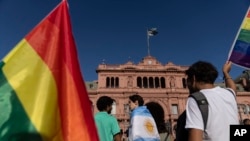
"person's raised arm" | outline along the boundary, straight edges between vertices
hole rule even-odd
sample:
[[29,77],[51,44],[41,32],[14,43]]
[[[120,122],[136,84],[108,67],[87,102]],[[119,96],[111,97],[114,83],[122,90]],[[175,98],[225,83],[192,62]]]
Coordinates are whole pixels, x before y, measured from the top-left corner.
[[236,94],[236,87],[235,83],[231,77],[229,73],[231,69],[232,62],[228,61],[224,64],[223,69],[223,71],[224,79],[226,87],[233,89]]

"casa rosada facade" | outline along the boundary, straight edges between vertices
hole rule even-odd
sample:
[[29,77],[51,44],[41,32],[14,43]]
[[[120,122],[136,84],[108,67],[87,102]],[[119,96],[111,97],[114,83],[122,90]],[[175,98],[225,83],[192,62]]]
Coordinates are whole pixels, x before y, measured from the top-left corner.
[[[186,102],[189,92],[185,82],[186,80],[185,70],[187,70],[189,66],[182,66],[176,65],[170,62],[164,65],[162,65],[155,57],[149,56],[145,56],[139,64],[135,64],[130,61],[124,64],[116,65],[101,63],[96,70],[98,77],[97,81],[90,82],[86,82],[86,85],[90,100],[92,101],[93,113],[94,114],[98,112],[96,105],[97,99],[101,96],[108,96],[112,97],[115,101],[113,108],[112,113],[118,120],[120,126],[123,132],[127,130],[129,126],[129,118],[128,97],[134,94],[138,94],[144,98],[144,104],[151,102],[157,102],[164,110],[166,126],[171,132],[176,122],[178,117],[185,109]],[[246,118],[250,118],[250,92],[244,91],[240,84],[237,84],[237,101],[239,109],[239,117],[242,119]],[[225,87],[223,82],[215,85]],[[123,136],[125,137],[125,133]]]

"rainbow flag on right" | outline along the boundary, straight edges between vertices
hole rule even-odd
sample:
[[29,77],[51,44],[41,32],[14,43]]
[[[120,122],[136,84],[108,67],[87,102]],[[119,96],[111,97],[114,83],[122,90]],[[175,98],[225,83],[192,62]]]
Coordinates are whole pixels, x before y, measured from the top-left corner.
[[246,15],[244,19],[237,35],[235,40],[229,53],[229,59],[227,59],[237,65],[241,66],[245,68],[250,68],[250,9],[248,8]]

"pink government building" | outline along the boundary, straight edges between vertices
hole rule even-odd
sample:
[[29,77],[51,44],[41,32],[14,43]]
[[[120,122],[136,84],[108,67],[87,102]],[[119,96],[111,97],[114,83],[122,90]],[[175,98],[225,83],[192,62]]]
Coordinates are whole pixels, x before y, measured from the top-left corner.
[[[93,103],[93,114],[97,113],[96,103],[97,99],[101,96],[108,96],[112,97],[116,101],[113,105],[112,113],[118,120],[120,126],[123,132],[127,131],[129,124],[129,118],[128,99],[129,95],[138,94],[144,98],[144,103],[153,102],[157,102],[164,109],[166,126],[172,131],[173,128],[176,123],[178,117],[185,109],[186,101],[189,94],[188,88],[185,84],[186,79],[185,72],[189,66],[184,66],[176,65],[171,62],[164,64],[160,63],[155,57],[148,55],[141,60],[138,64],[134,64],[133,62],[129,61],[127,63],[118,65],[110,64],[103,63],[98,65],[96,72],[98,76],[98,80],[91,82],[86,82],[86,86],[90,99]],[[240,119],[250,118],[250,92],[245,92],[240,84],[237,84],[237,100],[239,111],[239,115]],[[225,88],[224,82],[215,84]],[[126,138],[125,134],[123,134],[123,138]]]

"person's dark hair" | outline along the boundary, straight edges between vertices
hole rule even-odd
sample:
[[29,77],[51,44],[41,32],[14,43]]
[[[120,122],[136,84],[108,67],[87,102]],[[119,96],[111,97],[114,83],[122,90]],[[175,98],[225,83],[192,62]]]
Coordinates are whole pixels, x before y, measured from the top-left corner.
[[144,102],[143,98],[139,95],[137,94],[129,96],[129,99],[134,102],[137,101],[138,101],[139,106],[143,106]]
[[193,77],[194,75],[196,80],[198,82],[203,82],[213,84],[218,76],[218,72],[217,70],[211,63],[203,61],[199,61],[190,66],[188,70],[185,71],[187,72],[185,72],[188,77],[192,79]]
[[160,104],[159,104],[156,102],[150,102],[145,104],[153,117],[156,123],[157,128],[159,133],[163,133],[167,132],[167,130],[165,124],[164,115],[164,111]]
[[97,101],[96,105],[97,103],[97,107],[99,111],[103,111],[106,110],[107,107],[112,105],[114,101],[115,100],[107,96],[101,96]]
[[244,119],[242,123],[244,124],[242,125],[247,125],[247,122],[250,122],[250,119],[246,118],[247,119]]

